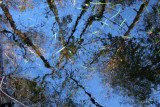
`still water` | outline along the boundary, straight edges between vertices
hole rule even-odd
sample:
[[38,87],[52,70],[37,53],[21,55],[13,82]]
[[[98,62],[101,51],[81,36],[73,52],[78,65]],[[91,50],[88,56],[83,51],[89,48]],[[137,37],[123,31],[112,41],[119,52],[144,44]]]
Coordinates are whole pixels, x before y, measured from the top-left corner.
[[160,106],[160,39],[160,2],[157,0],[0,0],[0,83],[0,104],[10,103],[14,103],[14,106],[45,107],[137,107],[141,106],[158,107]]

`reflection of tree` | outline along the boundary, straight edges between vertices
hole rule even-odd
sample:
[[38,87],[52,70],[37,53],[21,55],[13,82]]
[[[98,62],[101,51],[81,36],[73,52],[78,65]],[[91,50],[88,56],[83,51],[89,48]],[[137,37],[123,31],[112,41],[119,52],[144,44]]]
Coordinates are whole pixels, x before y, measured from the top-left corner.
[[91,2],[88,2],[92,0],[85,0],[83,4],[82,7],[83,8],[80,14],[77,18],[74,26],[70,36],[69,36],[68,40],[66,44],[67,46],[69,43],[71,38],[73,38],[73,34],[75,33],[77,26],[78,25],[80,20],[82,17],[87,11],[85,11],[89,8],[85,5],[84,4],[89,4]]
[[[158,41],[158,36],[157,27],[154,28],[157,30],[153,30],[152,35],[144,38],[139,39],[137,38],[133,38],[130,40],[126,40],[124,41],[121,37],[120,39],[111,37],[103,43],[106,44],[112,43],[109,45],[105,45],[111,48],[110,49],[110,50],[118,48],[115,52],[113,56],[111,53],[111,58],[104,64],[108,63],[107,64],[106,66],[105,64],[102,70],[105,74],[106,72],[107,79],[110,84],[119,94],[121,91],[124,96],[128,95],[133,101],[130,101],[130,103],[135,104],[140,104],[144,105],[154,103],[149,99],[152,97],[153,89],[156,90],[158,85],[160,82],[159,75],[160,77],[159,70],[159,65],[160,65],[159,61],[160,55],[156,54],[156,52],[158,52],[159,47],[159,43],[156,43],[155,40]],[[157,25],[159,23],[158,22],[154,24],[153,22],[156,22],[157,16],[153,15],[155,13],[150,13],[150,14],[146,14],[146,15],[145,19],[149,20],[144,22],[147,23],[149,22],[150,25]],[[134,22],[130,25],[129,30],[124,35],[128,35],[130,31],[134,27],[137,22],[138,21],[132,21]],[[142,6],[144,10],[145,6],[142,5],[141,6],[139,11],[142,10]],[[102,54],[98,54],[96,55],[102,56]],[[139,19],[135,17],[135,19],[133,20]],[[152,26],[147,27],[152,28]],[[148,15],[150,16],[149,18]]]
[[[105,49],[96,54],[92,62],[91,63],[95,62],[98,58],[101,62],[98,65],[103,65],[101,69],[102,71],[106,76],[107,77],[105,77],[107,81],[117,93],[121,93],[125,96],[129,96],[131,99],[130,101],[126,101],[134,105],[135,104],[145,104],[143,105],[150,104],[156,104],[149,98],[154,97],[152,89],[157,91],[158,84],[160,83],[159,75],[160,76],[159,70],[160,66],[159,60],[160,56],[155,53],[159,50],[157,50],[157,45],[159,48],[159,43],[157,44],[153,41],[149,43],[148,42],[146,38],[140,38],[142,39],[135,38],[129,39],[131,40],[126,40],[125,45],[120,45],[122,44],[124,40],[123,39],[118,37],[114,38],[113,39],[109,33],[110,39],[106,40],[106,43],[104,39],[103,41],[104,45],[107,49],[105,51]],[[120,46],[122,46],[121,50],[117,51],[114,52],[116,53],[111,53],[119,47]],[[107,58],[106,60],[106,57],[110,57],[109,59]],[[139,40],[140,42],[137,41]],[[111,45],[106,45],[109,44]]]
[[[45,100],[47,100],[46,96],[47,94],[45,92],[45,88],[44,88],[37,83],[37,82],[32,80],[19,77],[8,76],[7,81],[6,79],[7,83],[8,84],[5,84],[7,89],[3,89],[3,86],[2,89],[7,91],[8,93],[8,95],[6,95],[8,98],[16,103],[18,102],[20,105],[24,105],[22,103],[26,104],[27,105],[33,105],[31,104],[41,105],[45,104]],[[9,97],[12,96],[14,97]]]
[[[105,6],[107,5],[100,5],[97,9],[97,13],[95,15],[91,15],[88,19],[86,24],[80,35],[80,39],[81,39],[87,28],[87,27],[93,23],[93,21],[100,20],[101,20],[101,19],[103,16],[105,10]],[[105,3],[105,0],[100,0],[100,2]]]
[[149,39],[148,42],[154,40],[155,42],[159,42],[160,38],[159,40],[159,36],[156,35],[159,35],[160,29],[160,21],[159,23],[160,18],[160,14],[158,8],[159,10],[160,6],[156,4],[158,4],[159,3],[152,5],[152,9],[151,12],[150,12],[146,14],[145,15],[144,20],[144,24],[145,32],[148,34],[150,34],[150,39],[149,37],[150,41]]
[[[160,81],[159,76],[159,54],[153,54],[159,52],[159,43],[155,44],[154,45],[154,41],[159,42],[159,37],[154,35],[158,35],[159,29],[159,23],[156,19],[158,18],[157,14],[152,13],[146,14],[145,21],[147,33],[145,34],[151,34],[152,37],[148,36],[144,38],[140,39],[135,37],[130,40],[129,41],[127,37],[130,33],[135,27],[140,20],[145,9],[148,4],[148,1],[141,4],[139,9],[136,14],[132,23],[128,26],[127,22],[125,22],[128,28],[122,37],[112,37],[115,33],[111,32],[106,36],[106,28],[102,29],[102,33],[96,33],[93,40],[89,33],[91,33],[95,30],[104,28],[100,26],[105,24],[105,19],[116,25],[121,28],[123,28],[119,22],[126,21],[118,18],[123,16],[119,12],[115,20],[111,18],[107,18],[108,12],[115,11],[117,2],[124,6],[133,4],[135,0],[128,1],[128,0],[115,1],[111,1],[112,5],[108,5],[108,0],[100,0],[97,2],[90,0],[86,0],[81,4],[82,9],[76,19],[74,19],[72,13],[61,18],[61,12],[59,11],[59,7],[56,0],[47,0],[50,9],[54,15],[58,26],[54,23],[51,30],[54,31],[59,30],[60,36],[58,40],[60,41],[63,48],[56,53],[59,58],[55,58],[56,56],[54,53],[53,61],[58,63],[54,63],[56,71],[59,72],[53,76],[53,73],[47,74],[43,74],[42,81],[42,86],[35,82],[27,79],[15,77],[15,80],[11,79],[10,86],[17,89],[13,91],[13,95],[20,100],[24,97],[26,97],[24,102],[31,103],[39,104],[40,101],[46,103],[52,100],[53,104],[60,105],[69,106],[73,106],[77,105],[74,101],[73,92],[77,91],[73,84],[81,88],[90,99],[91,103],[97,106],[101,106],[101,104],[97,103],[93,97],[83,86],[78,83],[79,79],[68,78],[66,74],[65,74],[72,65],[76,68],[77,67],[75,63],[68,63],[68,60],[72,61],[73,58],[76,61],[80,59],[77,59],[82,57],[85,65],[93,54],[93,61],[89,64],[94,64],[101,65],[97,67],[102,69],[103,73],[107,75],[108,81],[113,88],[118,92],[121,90],[124,94],[130,97],[134,100],[134,103],[145,103],[149,99],[152,92],[151,88],[156,88]],[[34,44],[33,38],[37,36],[42,39],[39,34],[38,36],[36,33],[39,27],[35,27],[30,30],[25,32],[18,30],[18,25],[16,25],[9,11],[9,7],[2,3],[1,6],[4,13],[1,17],[6,17],[5,21],[3,21],[3,25],[4,24],[13,31],[4,30],[0,32],[7,34],[11,34],[14,42],[19,43],[15,38],[19,38],[23,44],[21,44],[24,49],[24,46],[28,48],[31,47],[36,53],[40,57],[47,68],[54,68],[49,64],[49,60],[46,60],[39,47]],[[84,51],[90,48],[90,46],[93,52],[87,53],[87,58],[83,58]],[[46,80],[52,76],[51,81],[58,81],[58,85],[48,84],[50,83]],[[78,27],[83,20],[86,21],[82,27],[80,30]],[[44,90],[48,87],[54,89],[53,93],[51,92]],[[60,46],[54,42],[55,48],[51,46],[53,50]],[[97,48],[100,44],[105,45],[101,49]],[[69,24],[73,24],[72,25],[72,30],[70,30]],[[24,11],[26,7],[22,6],[22,11]],[[60,62],[64,66],[58,67]],[[90,4],[93,3],[101,3],[97,5]],[[78,53],[81,48],[82,54]],[[148,32],[148,30],[152,29],[152,25],[154,29]],[[99,59],[103,59],[98,62],[95,61]],[[65,1],[59,0],[59,4],[60,3]],[[93,41],[97,41],[97,44],[94,44]],[[95,29],[91,29],[94,24]],[[52,98],[48,101],[47,97]],[[78,73],[74,74],[79,77]],[[95,23],[100,25],[97,26],[96,27]],[[75,20],[76,21],[72,23],[73,19]],[[26,91],[27,95],[23,94]],[[48,95],[47,93],[51,93],[53,94]],[[67,96],[63,97],[64,93]],[[61,71],[66,70],[65,73]],[[22,94],[16,95],[21,92]],[[27,90],[21,90],[24,88]],[[69,92],[71,88],[72,92]],[[154,11],[157,9],[155,7]],[[92,48],[97,47],[94,49]]]
[[[158,27],[159,23],[156,19],[158,18],[157,13],[152,13],[146,14],[145,19],[146,19],[145,23],[148,23],[149,27],[150,30],[154,24],[155,30],[152,30],[156,32],[152,32],[152,36],[148,36],[144,38],[133,38],[130,40],[119,37],[112,37],[112,34],[108,34],[108,38],[96,38],[101,40],[105,48],[97,53],[91,62],[92,63],[99,59],[102,62],[99,64],[97,63],[98,66],[102,64],[103,65],[102,69],[103,73],[105,73],[107,77],[106,77],[111,86],[115,89],[116,92],[120,93],[121,92],[124,96],[128,96],[133,100],[129,103],[136,104],[149,104],[151,103],[150,99],[152,95],[152,89],[156,89],[160,81],[159,76],[160,76],[159,71],[159,58],[160,56],[155,52],[158,52],[159,48],[159,44],[154,41],[159,41],[158,36]],[[135,26],[140,19],[141,15],[148,4],[148,2],[146,2],[142,4],[140,8],[137,12],[137,14],[134,19],[130,26],[128,27],[128,31],[125,32],[124,35],[127,36]],[[105,62],[104,59],[108,59]],[[107,58],[105,57],[109,57],[109,59]],[[157,23],[152,23],[155,22]]]
[[64,36],[63,34],[62,25],[60,21],[57,8],[55,2],[55,0],[47,0],[50,10],[52,11],[55,16],[55,18],[58,24],[59,28],[60,35],[60,39],[59,39],[61,42],[63,46],[64,42],[63,44],[64,39],[63,35]]
[[85,91],[85,95],[86,93],[90,99],[91,102],[98,107],[102,107],[99,103],[95,101],[96,100],[92,97],[91,93],[87,92],[84,86],[80,85],[77,80],[76,80],[72,77],[70,77],[72,81],[73,80],[76,84],[76,85]]
[[27,8],[33,9],[34,7],[31,0],[13,0],[15,1],[9,0],[3,0],[5,1],[2,0],[5,5],[9,8],[16,10],[19,10],[21,12],[25,11]]
[[21,31],[17,29],[15,23],[12,18],[11,14],[9,12],[8,8],[2,3],[1,2],[1,7],[5,15],[10,23],[11,26],[14,32],[18,37],[22,39],[24,43],[28,46],[31,46],[33,49],[42,60],[47,68],[51,68],[50,64],[48,62],[41,53],[39,49],[32,43],[31,39],[26,36],[27,35],[21,32]]
[[[86,12],[86,11],[88,8],[88,6],[84,5],[85,4],[89,4],[89,1],[91,0],[85,0],[83,5],[82,4],[83,9],[80,14],[77,18],[75,23],[74,26],[73,30],[71,32],[70,36],[69,36],[67,41],[65,45],[67,47],[62,51],[61,55],[62,54],[60,59],[63,59],[64,55],[68,61],[68,59],[72,59],[70,58],[77,53],[78,49],[82,48],[79,46],[83,43],[84,39],[82,39],[82,37],[86,31],[89,25],[90,25],[94,22],[92,21],[100,21],[103,16],[103,15],[105,11],[105,6],[107,5],[103,4],[98,6],[96,14],[94,15],[89,16],[86,23],[84,28],[81,32],[80,37],[79,35],[79,40],[75,39],[74,34],[77,29],[76,30],[78,23],[79,25],[79,22],[82,17]],[[100,0],[100,2],[105,3],[105,0]]]
[[[0,94],[1,96],[4,100],[0,99],[0,104],[2,103],[9,102],[13,102],[19,105],[21,105],[26,106],[25,105],[31,106],[50,106],[54,105],[59,106],[71,106],[75,107],[76,106],[80,106],[80,105],[74,102],[69,96],[67,97],[61,97],[62,91],[57,91],[56,88],[53,87],[54,91],[52,89],[49,93],[50,88],[49,90],[48,84],[41,85],[35,80],[27,79],[23,77],[18,77],[10,76],[10,75],[7,77],[2,79],[6,79],[5,80],[5,83],[4,80],[3,80],[3,84],[1,88],[0,88],[0,92],[2,92],[1,90],[3,90],[4,95]],[[0,82],[2,82],[1,80]],[[8,84],[5,84],[6,83]],[[24,105],[23,104],[26,104]]]
[[131,97],[134,97],[135,102],[133,103],[145,103],[145,101],[149,100],[150,96],[151,93],[152,95],[152,91],[151,88],[156,88],[159,82],[160,82],[159,76],[159,70],[156,68],[158,67],[157,64],[159,65],[160,64],[151,62],[155,59],[152,55],[152,60],[150,58],[147,57],[152,53],[145,54],[145,51],[152,51],[148,49],[145,50],[143,49],[147,47],[141,46],[138,42],[138,44],[135,42],[131,40],[129,40],[127,46],[123,46],[122,50],[121,50],[117,53],[110,59],[107,67],[109,71],[109,73],[108,75],[111,80],[111,84],[117,91],[121,91],[120,90],[124,92],[124,95],[127,95]]
[[141,17],[141,16],[145,9],[148,4],[148,0],[147,2],[143,3],[140,8],[138,12],[137,10],[137,14],[134,19],[132,23],[128,28],[128,31],[124,34],[125,36],[129,35],[130,32],[139,21]]
[[72,43],[68,45],[65,49],[62,50],[59,60],[61,61],[59,62],[63,62],[65,58],[66,61],[70,60],[70,61],[74,60],[74,56],[76,53],[78,49],[78,45],[77,47],[76,45],[73,41]]
[[3,48],[2,50],[3,47],[2,42],[2,38],[0,38],[0,77],[3,73]]

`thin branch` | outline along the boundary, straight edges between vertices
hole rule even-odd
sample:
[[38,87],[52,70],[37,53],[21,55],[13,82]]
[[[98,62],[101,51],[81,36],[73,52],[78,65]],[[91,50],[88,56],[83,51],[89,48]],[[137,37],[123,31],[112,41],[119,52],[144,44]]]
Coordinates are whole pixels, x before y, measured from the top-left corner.
[[5,93],[0,87],[0,91],[4,94],[11,99],[24,106],[25,107],[30,107],[20,102],[14,98]]
[[[95,15],[93,15],[89,17],[85,26],[80,35],[80,39],[81,39],[83,35],[86,31],[87,27],[93,23],[93,21],[97,20],[101,20],[101,19],[103,16],[105,9],[106,3],[104,6],[103,4],[100,11],[101,12]],[[99,1],[105,3],[105,0],[101,0]]]
[[52,11],[55,16],[55,18],[58,24],[59,28],[60,36],[60,40],[62,44],[63,45],[64,45],[63,41],[64,41],[63,33],[61,32],[63,32],[62,25],[59,18],[58,14],[58,10],[56,6],[55,0],[47,0],[50,10]]
[[[146,8],[147,4],[148,6],[149,1],[144,2],[146,3],[141,4],[141,5],[137,13],[137,14],[134,19],[132,23],[128,28],[128,30],[129,31],[125,32],[124,36],[128,36],[131,31],[139,21],[141,17],[142,14]],[[120,51],[124,45],[126,40],[123,41],[123,42],[116,51],[116,52],[120,52]]]
[[10,13],[8,9],[5,5],[6,4],[1,3],[0,5],[2,9],[10,24],[14,32],[18,37],[22,39],[25,44],[29,47],[29,46],[32,47],[32,48],[36,53],[42,60],[44,63],[45,67],[52,69],[53,69],[53,73],[54,72],[54,68],[52,67],[51,66],[49,63],[44,57],[40,51],[39,48],[36,47],[33,43],[31,39],[27,37],[25,33],[23,33],[19,30],[17,29],[14,21],[11,14]]
[[[125,31],[127,31],[117,23],[114,21],[113,21],[110,19],[104,16],[104,18],[105,18],[112,23],[119,26],[119,27]],[[127,26],[128,26],[128,25],[127,24]]]
[[[87,6],[83,6],[82,4],[82,8],[83,8],[80,14],[77,18],[74,26],[70,36],[69,36],[68,40],[66,44],[67,46],[69,44],[70,40],[73,36],[73,35],[77,29],[76,29],[79,23],[79,21],[82,17],[87,11],[85,11],[89,8]],[[90,2],[90,0],[85,0],[83,4],[89,4]],[[93,0],[91,0],[91,1],[92,1]]]
[[149,1],[146,1],[146,2],[142,4],[138,12],[137,13],[137,14],[134,19],[132,23],[128,28],[128,31],[123,35],[128,36],[131,31],[139,21],[141,17],[142,14],[146,8],[147,4],[148,6]]
[[[126,20],[124,19],[123,18],[121,15],[119,15],[123,22],[123,20]],[[124,24],[128,27],[129,27],[127,23],[125,21]]]
[[103,107],[98,103],[97,103],[90,93],[86,91],[85,87],[79,84],[78,81],[71,77],[70,77],[77,85],[78,86],[82,89],[84,90],[85,94],[87,94],[90,99],[92,103],[98,107]]
[[1,30],[0,33],[13,33],[7,30]]
[[3,76],[1,81],[0,88],[2,88],[3,81],[5,77],[6,76]]

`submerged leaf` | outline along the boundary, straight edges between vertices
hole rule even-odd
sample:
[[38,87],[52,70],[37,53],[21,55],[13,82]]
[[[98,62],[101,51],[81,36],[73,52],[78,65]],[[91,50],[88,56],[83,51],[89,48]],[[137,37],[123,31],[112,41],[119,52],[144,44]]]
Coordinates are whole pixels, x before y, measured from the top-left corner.
[[159,16],[160,13],[158,7],[156,8]]
[[89,6],[89,4],[85,4],[85,6]]
[[93,67],[89,68],[91,67],[85,67],[87,66],[79,65],[82,67],[86,69],[97,69]]
[[149,13],[149,11],[147,7],[144,8],[148,11],[146,12]]
[[69,52],[72,58],[74,58],[73,55],[72,51],[69,50]]
[[122,24],[127,20],[125,18],[120,25],[121,28]]
[[115,15],[110,18],[111,19],[115,17],[120,13],[120,8],[119,10]]
[[27,64],[29,61],[30,60],[25,60],[25,64]]
[[108,3],[98,2],[89,2],[92,4],[96,4],[96,5],[98,4],[102,5],[103,4],[107,4],[108,5],[112,3]]
[[160,53],[160,49],[158,52],[155,53],[158,54]]
[[101,21],[100,22],[102,23],[108,26],[110,25],[105,22]]
[[85,10],[87,9],[80,8],[76,8],[81,10]]
[[55,41],[57,37],[56,34],[56,33],[54,35],[55,37]]
[[96,34],[100,32],[98,31],[96,31],[91,34]]
[[123,38],[131,39],[132,37],[121,35]]
[[65,47],[61,48],[58,52],[57,50],[56,54],[62,51]]
[[75,0],[74,0],[73,4],[75,7],[76,1]]
[[153,34],[152,33],[154,29],[154,27],[153,27],[147,32],[145,33],[149,34]]

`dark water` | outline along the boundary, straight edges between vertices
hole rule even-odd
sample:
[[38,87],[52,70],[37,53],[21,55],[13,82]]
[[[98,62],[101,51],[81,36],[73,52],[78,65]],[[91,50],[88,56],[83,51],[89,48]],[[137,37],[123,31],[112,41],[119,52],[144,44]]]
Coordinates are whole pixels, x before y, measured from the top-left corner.
[[160,106],[160,51],[160,2],[157,0],[88,0],[7,0],[0,0],[0,52],[0,103],[14,102],[15,106],[19,106],[48,107],[123,107],[141,106],[158,107]]

